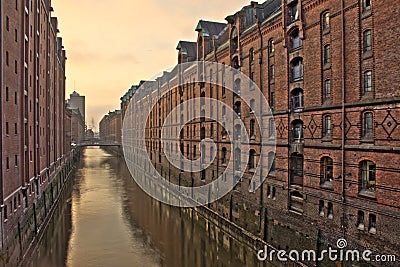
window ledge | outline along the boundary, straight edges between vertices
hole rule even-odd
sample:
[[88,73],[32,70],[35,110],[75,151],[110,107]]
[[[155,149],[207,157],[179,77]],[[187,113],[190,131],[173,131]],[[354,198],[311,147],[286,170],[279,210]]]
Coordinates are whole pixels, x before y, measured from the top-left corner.
[[330,69],[331,67],[331,63],[324,63],[323,69],[326,70]]
[[363,53],[363,59],[365,60],[371,58],[372,58],[373,55],[372,50],[370,50]]
[[366,143],[371,144],[369,143],[374,143],[374,141],[373,137],[368,135],[369,136],[365,136],[361,138],[360,142],[362,143]]
[[358,230],[364,230],[365,228],[364,224],[359,224],[357,227]]
[[297,107],[293,109],[293,112],[296,113],[303,112],[303,109],[305,108],[301,107]]
[[328,27],[323,30],[323,35],[326,35],[330,33],[330,27]]
[[302,45],[295,47],[293,47],[291,48],[290,53],[294,53],[300,51],[302,49]]
[[375,191],[372,191],[363,189],[363,190],[360,191],[359,194],[361,196],[369,198],[376,199],[376,196]]
[[333,185],[331,181],[327,181],[323,182],[320,186],[322,187],[320,188],[332,190],[334,189],[333,186]]
[[376,228],[375,227],[371,227],[369,230],[369,233],[374,234],[376,234]]
[[331,105],[331,101],[330,98],[326,98],[323,102],[323,106],[327,106]]
[[332,142],[332,138],[331,135],[327,135],[322,138],[322,142]]
[[251,168],[247,171],[250,173],[255,173],[256,168],[255,170],[255,168]]
[[362,11],[362,19],[365,19],[371,16],[372,15],[371,8],[369,8]]

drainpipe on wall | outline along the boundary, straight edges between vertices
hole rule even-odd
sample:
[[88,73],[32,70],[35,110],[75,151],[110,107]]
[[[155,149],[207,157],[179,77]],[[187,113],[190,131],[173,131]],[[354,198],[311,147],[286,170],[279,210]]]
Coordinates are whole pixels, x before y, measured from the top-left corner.
[[[0,187],[1,185],[0,193],[1,209],[0,213],[0,217],[1,223],[0,221],[1,233],[0,231],[1,237],[1,249],[3,249],[3,233],[4,235],[3,228],[4,219],[3,216],[3,211],[4,207],[3,202],[3,173],[2,154],[2,150],[3,152],[2,145],[2,139],[3,135],[2,131],[2,127],[0,127]],[[2,113],[2,106],[3,96],[2,94],[3,90],[2,86],[2,82],[3,74],[2,76],[3,68],[3,60],[2,55],[3,49],[2,51],[3,45],[3,36],[2,19],[0,19],[0,71],[1,69],[0,78],[0,110]],[[0,1],[0,17],[3,17],[2,9],[3,1]],[[0,116],[0,126],[2,126],[2,116]]]
[[346,117],[345,112],[345,100],[346,102],[345,93],[345,85],[346,87],[345,78],[346,78],[345,71],[345,16],[344,18],[345,7],[344,0],[341,0],[341,28],[342,28],[341,32],[342,54],[342,109],[341,113],[342,117],[342,123],[343,127],[342,128],[341,153],[342,163],[341,161],[342,167],[341,171],[342,181],[342,212],[343,210],[342,219],[342,234],[343,238],[346,238],[347,218],[346,200],[345,187],[345,180],[346,176],[345,169],[345,146],[346,142],[345,137],[345,121]]
[[[256,19],[257,27],[258,32],[260,41],[260,53],[258,61],[259,65],[259,71],[260,79],[259,77],[260,82],[259,87],[260,91],[263,92],[263,77],[262,73],[263,61],[263,38],[261,28],[261,22],[258,16],[257,11],[257,7],[258,3],[256,2],[251,2],[252,7],[253,5],[254,11],[254,15]],[[261,209],[260,216],[260,233],[262,230],[262,226],[263,218],[265,219],[266,218],[264,214],[266,214],[263,198],[263,186],[261,183],[260,190],[260,205]],[[260,161],[260,181],[264,180],[263,179],[263,160],[260,156],[259,163]],[[262,119],[263,114],[262,113],[263,109],[262,105],[263,101],[260,101],[260,115]],[[259,126],[262,131],[262,125],[259,125]],[[269,96],[269,91],[268,89],[267,95]],[[261,139],[262,138],[262,134],[260,134]],[[261,156],[261,152],[260,150],[260,154]],[[262,150],[262,145],[261,148]]]

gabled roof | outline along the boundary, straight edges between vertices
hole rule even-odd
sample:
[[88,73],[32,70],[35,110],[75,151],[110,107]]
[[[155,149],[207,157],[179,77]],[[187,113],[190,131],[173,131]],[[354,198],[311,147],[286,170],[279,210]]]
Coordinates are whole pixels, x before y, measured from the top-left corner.
[[204,37],[205,36],[209,36],[211,37],[215,35],[218,35],[227,25],[226,23],[216,22],[200,20],[197,25],[195,30],[198,31],[202,31]]
[[196,50],[197,44],[196,42],[184,41],[180,41],[176,49],[181,51],[184,55],[185,53],[189,62],[190,61],[196,60],[196,54],[197,56]]

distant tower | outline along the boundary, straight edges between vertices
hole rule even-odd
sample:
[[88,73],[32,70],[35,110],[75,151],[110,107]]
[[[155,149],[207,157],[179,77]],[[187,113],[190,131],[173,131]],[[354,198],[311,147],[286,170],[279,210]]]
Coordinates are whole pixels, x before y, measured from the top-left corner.
[[70,108],[79,110],[82,116],[84,121],[86,121],[85,118],[85,96],[80,96],[75,90],[71,95],[70,93],[70,98],[68,101],[69,106],[70,104]]

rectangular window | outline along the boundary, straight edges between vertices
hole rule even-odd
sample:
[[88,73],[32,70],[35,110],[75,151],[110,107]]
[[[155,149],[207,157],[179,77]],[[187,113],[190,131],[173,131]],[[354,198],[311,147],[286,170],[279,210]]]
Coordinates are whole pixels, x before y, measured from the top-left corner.
[[364,53],[372,50],[372,37],[371,30],[367,30],[364,32],[363,43]]
[[15,123],[14,126],[15,127],[14,130],[14,134],[17,135],[18,133],[17,123]]
[[7,103],[9,100],[9,87],[6,87],[6,96],[5,96]]
[[16,59],[14,63],[15,63],[14,67],[15,65],[15,73],[18,74],[18,65]]
[[271,92],[270,95],[270,105],[271,109],[274,109],[275,100],[274,102],[275,99],[275,95],[274,92]]
[[5,127],[5,134],[8,135],[9,135],[9,124],[10,123],[6,122]]
[[363,161],[361,164],[361,176],[362,182],[361,186],[362,186],[361,191],[374,193],[375,192],[376,180],[376,166],[374,162],[370,161]]
[[275,76],[274,65],[271,65],[270,68],[270,78],[271,80],[274,79]]
[[330,202],[328,202],[328,206],[327,208],[328,214],[328,218],[331,219],[333,218],[333,204]]
[[363,11],[366,11],[370,9],[371,7],[371,1],[369,0],[363,0]]
[[6,65],[9,66],[9,53],[10,52],[6,51]]
[[9,31],[9,18],[7,15],[6,20],[6,30]]
[[372,92],[372,71],[366,71],[364,74],[364,93],[368,93]]
[[325,208],[324,202],[325,201],[321,200],[319,202],[319,214],[320,216],[324,216],[324,206]]
[[15,163],[14,161],[16,168],[18,165],[18,157],[19,156],[15,155],[14,159]]
[[357,229],[362,230],[364,230],[364,212],[359,210],[357,216]]
[[292,3],[289,7],[290,22],[294,22],[294,21],[298,20],[299,16],[298,11],[298,2],[296,1]]
[[324,97],[324,101],[329,101],[331,98],[331,82],[330,80],[326,80],[325,83]]
[[274,119],[272,118],[270,119],[269,120],[269,137],[271,138],[275,136],[275,126]]
[[323,20],[322,24],[323,28],[324,31],[328,31],[330,27],[330,16],[329,12],[325,12],[327,13],[324,13],[322,18]]
[[375,234],[376,232],[376,215],[372,214],[369,214],[369,232]]
[[371,112],[366,112],[364,116],[364,137],[372,137],[373,131],[373,116]]
[[327,137],[325,136],[330,136],[331,134],[331,116],[327,115],[329,116],[325,116],[324,121],[324,136]]
[[251,119],[253,120],[250,120],[250,138],[254,138],[255,136],[255,120]]
[[15,42],[18,42],[18,32],[16,28],[15,31]]
[[9,157],[6,157],[6,169],[9,170]]
[[324,48],[324,64],[330,64],[330,45],[325,45]]

